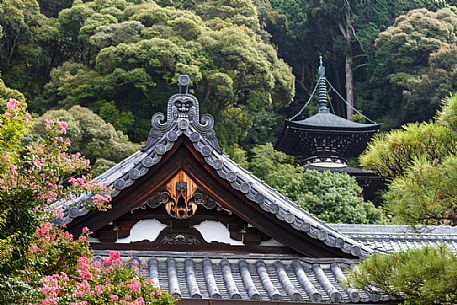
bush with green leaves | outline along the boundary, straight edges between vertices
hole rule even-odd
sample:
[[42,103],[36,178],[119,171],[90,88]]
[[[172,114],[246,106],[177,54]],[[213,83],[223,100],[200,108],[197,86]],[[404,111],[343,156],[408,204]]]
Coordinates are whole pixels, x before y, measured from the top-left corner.
[[[96,181],[90,181],[90,176],[84,175],[90,162],[77,153],[73,154],[69,152],[70,142],[65,136],[68,126],[64,120],[48,118],[44,122],[44,129],[39,140],[31,136],[33,121],[31,115],[27,112],[25,103],[14,99],[1,104],[0,123],[0,299],[3,304],[71,304],[125,304],[126,300],[140,304],[174,304],[174,299],[166,293],[158,293],[152,282],[143,279],[138,273],[127,268],[125,264],[119,262],[114,266],[101,265],[92,267],[94,275],[87,273],[92,256],[87,239],[87,229],[77,240],[61,226],[50,222],[65,215],[61,208],[51,205],[59,199],[69,199],[84,192],[95,194],[91,201],[84,202],[83,208],[105,210],[110,208],[110,189]],[[78,294],[68,293],[79,290]]]
[[378,172],[388,180],[388,189],[384,197],[386,203],[385,207],[395,223],[414,224],[440,224],[457,225],[457,196],[455,184],[457,177],[457,109],[457,95],[455,94],[443,101],[443,107],[436,117],[436,122],[407,124],[403,129],[397,130],[376,137],[374,141],[370,143],[366,151],[360,157],[361,164]]
[[305,209],[316,215],[321,220],[331,223],[381,223],[383,220],[383,210],[375,207],[371,202],[365,202],[361,196],[362,190],[353,177],[350,176],[345,173],[333,173],[328,171],[322,172],[307,170],[298,179],[294,179],[285,186],[283,193],[285,195]]
[[302,167],[294,163],[293,158],[281,152],[274,150],[273,145],[269,144],[255,146],[251,151],[251,159],[248,163],[247,168],[255,175],[305,209],[314,214],[320,219],[327,222],[336,223],[379,223],[383,222],[383,213],[381,209],[377,208],[370,202],[364,202],[361,194],[362,190],[358,185],[354,178],[344,173],[340,173],[309,171],[304,171]]
[[427,246],[417,249],[412,249],[402,252],[386,254],[375,254],[366,259],[359,264],[356,270],[349,275],[347,284],[352,287],[371,290],[375,292],[383,291],[390,295],[395,296],[405,300],[405,304],[415,305],[448,304],[457,304],[457,254],[447,247],[443,245],[435,247]]
[[376,171],[385,178],[390,179],[404,175],[417,158],[422,157],[433,162],[441,162],[447,155],[457,154],[457,133],[445,126],[433,123],[412,123],[404,126],[402,129],[393,130],[388,133],[378,134],[368,147],[360,157],[360,164],[365,167]]

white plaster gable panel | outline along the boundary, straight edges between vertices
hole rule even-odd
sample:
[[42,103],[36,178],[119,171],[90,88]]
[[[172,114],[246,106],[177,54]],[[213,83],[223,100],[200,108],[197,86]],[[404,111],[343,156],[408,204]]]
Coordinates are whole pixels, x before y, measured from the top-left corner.
[[219,242],[226,243],[232,245],[239,245],[243,246],[244,245],[242,241],[238,241],[230,238],[230,233],[227,227],[223,224],[219,222],[211,220],[206,220],[200,224],[193,227],[198,230],[201,234],[204,240],[209,243],[214,241]]
[[286,246],[276,240],[272,239],[269,240],[265,241],[262,241],[259,245],[259,246],[272,247],[284,247]]
[[146,240],[149,241],[154,241],[158,237],[160,232],[167,226],[154,219],[149,219],[147,220],[141,220],[136,223],[132,228],[128,237],[122,238],[117,240],[116,243],[127,243]]

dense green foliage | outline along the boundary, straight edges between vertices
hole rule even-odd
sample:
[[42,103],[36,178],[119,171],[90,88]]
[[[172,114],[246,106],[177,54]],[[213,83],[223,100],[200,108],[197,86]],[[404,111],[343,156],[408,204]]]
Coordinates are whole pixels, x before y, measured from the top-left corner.
[[250,152],[253,156],[246,166],[254,175],[262,179],[268,184],[276,189],[302,207],[315,215],[321,220],[332,223],[381,223],[383,220],[383,214],[381,209],[375,208],[371,202],[364,202],[360,195],[362,190],[358,185],[354,178],[344,173],[340,173],[309,171],[303,171],[303,168],[294,164],[293,159],[281,152],[274,150],[271,144],[255,146]]
[[79,152],[84,156],[89,159],[93,165],[92,169],[92,173],[99,174],[123,159],[129,156],[139,149],[139,145],[129,142],[127,136],[120,131],[116,131],[114,127],[110,124],[105,122],[102,118],[88,109],[78,106],[74,106],[68,110],[51,110],[47,112],[35,122],[34,130],[41,135],[45,130],[45,122],[49,119],[60,119],[68,122],[67,136],[71,141],[71,151],[75,153]]
[[[117,129],[127,132],[131,139],[138,142],[146,138],[152,113],[165,109],[167,97],[176,92],[176,79],[179,74],[189,74],[193,82],[192,87],[201,104],[202,111],[207,111],[218,117],[218,134],[223,145],[275,140],[272,137],[279,127],[282,109],[290,103],[294,93],[294,82],[291,70],[283,61],[278,59],[275,50],[265,37],[266,33],[262,30],[256,8],[250,0],[238,1],[236,7],[229,1],[203,1],[186,10],[148,0],[137,1],[118,0],[114,1],[75,1],[70,8],[62,10],[56,18],[49,18],[40,14],[38,4],[32,0],[27,10],[36,21],[28,23],[31,17],[25,16],[9,27],[9,20],[16,18],[15,11],[23,12],[22,4],[15,1],[3,3],[5,21],[0,23],[6,30],[3,43],[8,46],[12,40],[13,30],[18,27],[29,34],[5,51],[2,68],[6,82],[31,97],[31,107],[34,111],[43,112],[48,109],[79,105],[90,108]],[[23,50],[41,50],[40,58],[35,54],[37,65],[30,61],[28,53],[23,55]],[[37,71],[22,71],[26,55],[28,65]],[[230,128],[230,122],[240,122],[244,124],[235,129]],[[258,112],[256,117],[248,115],[254,111]],[[40,37],[35,37],[35,31],[40,31]],[[58,52],[58,56],[54,56],[51,51]]]
[[[145,141],[152,113],[164,110],[166,98],[175,92],[176,76],[183,72],[191,75],[193,92],[200,99],[202,110],[216,115],[218,134],[224,147],[230,150],[235,143],[247,150],[256,144],[275,141],[281,127],[281,119],[295,113],[313,89],[318,55],[323,55],[327,66],[327,75],[339,92],[353,95],[355,105],[371,118],[382,121],[385,128],[397,127],[406,122],[432,118],[440,100],[449,93],[456,90],[456,9],[448,6],[456,4],[455,0],[312,1],[290,0],[189,1],[151,0],[70,1],[40,0],[5,0],[0,5],[0,69],[6,85],[25,93],[32,111],[42,114],[48,110],[79,105],[89,108],[117,129],[123,131],[135,142]],[[334,111],[345,116],[345,106],[331,93]],[[299,93],[294,103],[290,104],[294,93],[294,83]],[[292,67],[296,82],[290,69],[278,55]]]
[[385,178],[392,179],[398,176],[402,176],[414,162],[419,157],[424,156],[426,160],[434,162],[441,162],[446,156],[457,153],[457,133],[444,126],[433,123],[411,123],[403,127],[403,129],[397,129],[385,134],[380,134],[369,144],[368,148],[360,157],[360,161],[361,165],[375,170]]
[[436,117],[436,122],[408,124],[402,130],[394,130],[388,133],[377,137],[360,158],[361,164],[378,172],[389,180],[388,190],[384,197],[386,210],[393,215],[393,221],[398,223],[419,224],[444,224],[457,225],[457,196],[455,184],[457,173],[457,131],[454,126],[457,119],[457,94],[444,101],[443,108]]
[[305,171],[298,179],[294,180],[285,187],[284,194],[289,198],[324,221],[331,223],[382,223],[383,219],[383,213],[381,209],[375,208],[371,202],[365,202],[361,196],[362,189],[356,182],[354,178],[344,173],[340,173],[309,171]]
[[348,283],[353,287],[376,290],[381,289],[391,295],[398,296],[406,300],[405,304],[416,305],[443,304],[455,304],[457,300],[457,254],[445,246],[434,247],[428,246],[418,249],[411,249],[404,252],[385,254],[376,254],[371,256],[360,263],[357,269],[350,275]]
[[441,100],[452,92],[457,91],[457,9],[444,8],[435,12],[424,9],[413,10],[404,16],[398,18],[393,25],[379,35],[376,41],[377,74],[375,79],[379,82],[381,80],[387,80],[392,87],[380,96],[384,101],[388,101],[385,105],[387,113],[384,123],[390,126],[397,126],[408,121],[425,120],[432,118],[440,104]]
[[394,215],[394,222],[402,224],[440,224],[457,225],[457,189],[456,185],[457,177],[457,155],[453,155],[444,159],[444,161],[438,164],[422,159],[417,159],[404,176],[398,177],[389,185],[389,189],[384,198],[386,202],[385,209]]

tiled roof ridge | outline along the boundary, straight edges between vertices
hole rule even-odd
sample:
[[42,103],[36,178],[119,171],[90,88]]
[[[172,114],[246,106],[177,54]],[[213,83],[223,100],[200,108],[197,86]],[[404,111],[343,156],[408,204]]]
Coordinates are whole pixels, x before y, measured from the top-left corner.
[[[191,257],[197,259],[202,259],[210,256],[213,259],[222,259],[233,260],[244,259],[247,261],[254,262],[258,260],[261,260],[273,262],[278,260],[289,261],[297,260],[310,265],[317,264],[336,264],[355,265],[362,260],[358,258],[346,258],[342,257],[332,258],[306,257],[299,254],[283,254],[277,253],[273,254],[265,253],[244,253],[222,252],[184,252],[162,251],[129,250],[128,250],[117,250],[121,256],[128,257],[133,257],[137,256],[146,257],[160,257],[165,258],[171,256],[179,260],[180,259]],[[95,256],[103,256],[108,254],[111,250],[93,250]]]

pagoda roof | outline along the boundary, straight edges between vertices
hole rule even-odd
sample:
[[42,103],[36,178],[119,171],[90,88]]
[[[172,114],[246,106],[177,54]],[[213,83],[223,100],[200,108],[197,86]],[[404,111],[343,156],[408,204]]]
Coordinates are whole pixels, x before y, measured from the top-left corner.
[[327,171],[343,173],[347,173],[347,174],[359,177],[371,177],[374,179],[383,179],[378,175],[374,171],[365,169],[347,166],[337,167],[328,167],[315,165],[311,163],[304,166],[305,171],[306,170],[312,170],[321,171],[319,172]]
[[[323,64],[322,56],[320,56],[320,65],[318,70],[319,78],[315,88],[305,106],[291,119],[285,121],[285,125],[276,145],[276,149],[291,155],[306,159],[318,157],[335,157],[341,159],[358,156],[366,147],[373,134],[379,131],[381,125],[376,123],[368,124],[360,123],[349,120],[330,113],[330,109],[327,107],[328,101],[326,83],[328,82],[325,76],[325,68]],[[295,120],[312,99],[316,89],[318,89],[319,108],[318,113],[308,118],[300,120]]]
[[346,132],[377,132],[381,125],[379,124],[367,124],[355,122],[346,119],[333,114],[329,112],[320,112],[308,118],[298,121],[286,120],[286,125],[295,127],[299,129],[320,130],[333,131],[337,133]]
[[312,157],[328,157],[333,156],[343,158],[352,157],[356,157],[367,147],[368,143],[375,133],[379,131],[381,124],[364,124],[350,121],[330,113],[318,113],[311,117],[300,121],[286,120],[283,130],[275,146],[276,149],[297,157],[305,159]]

